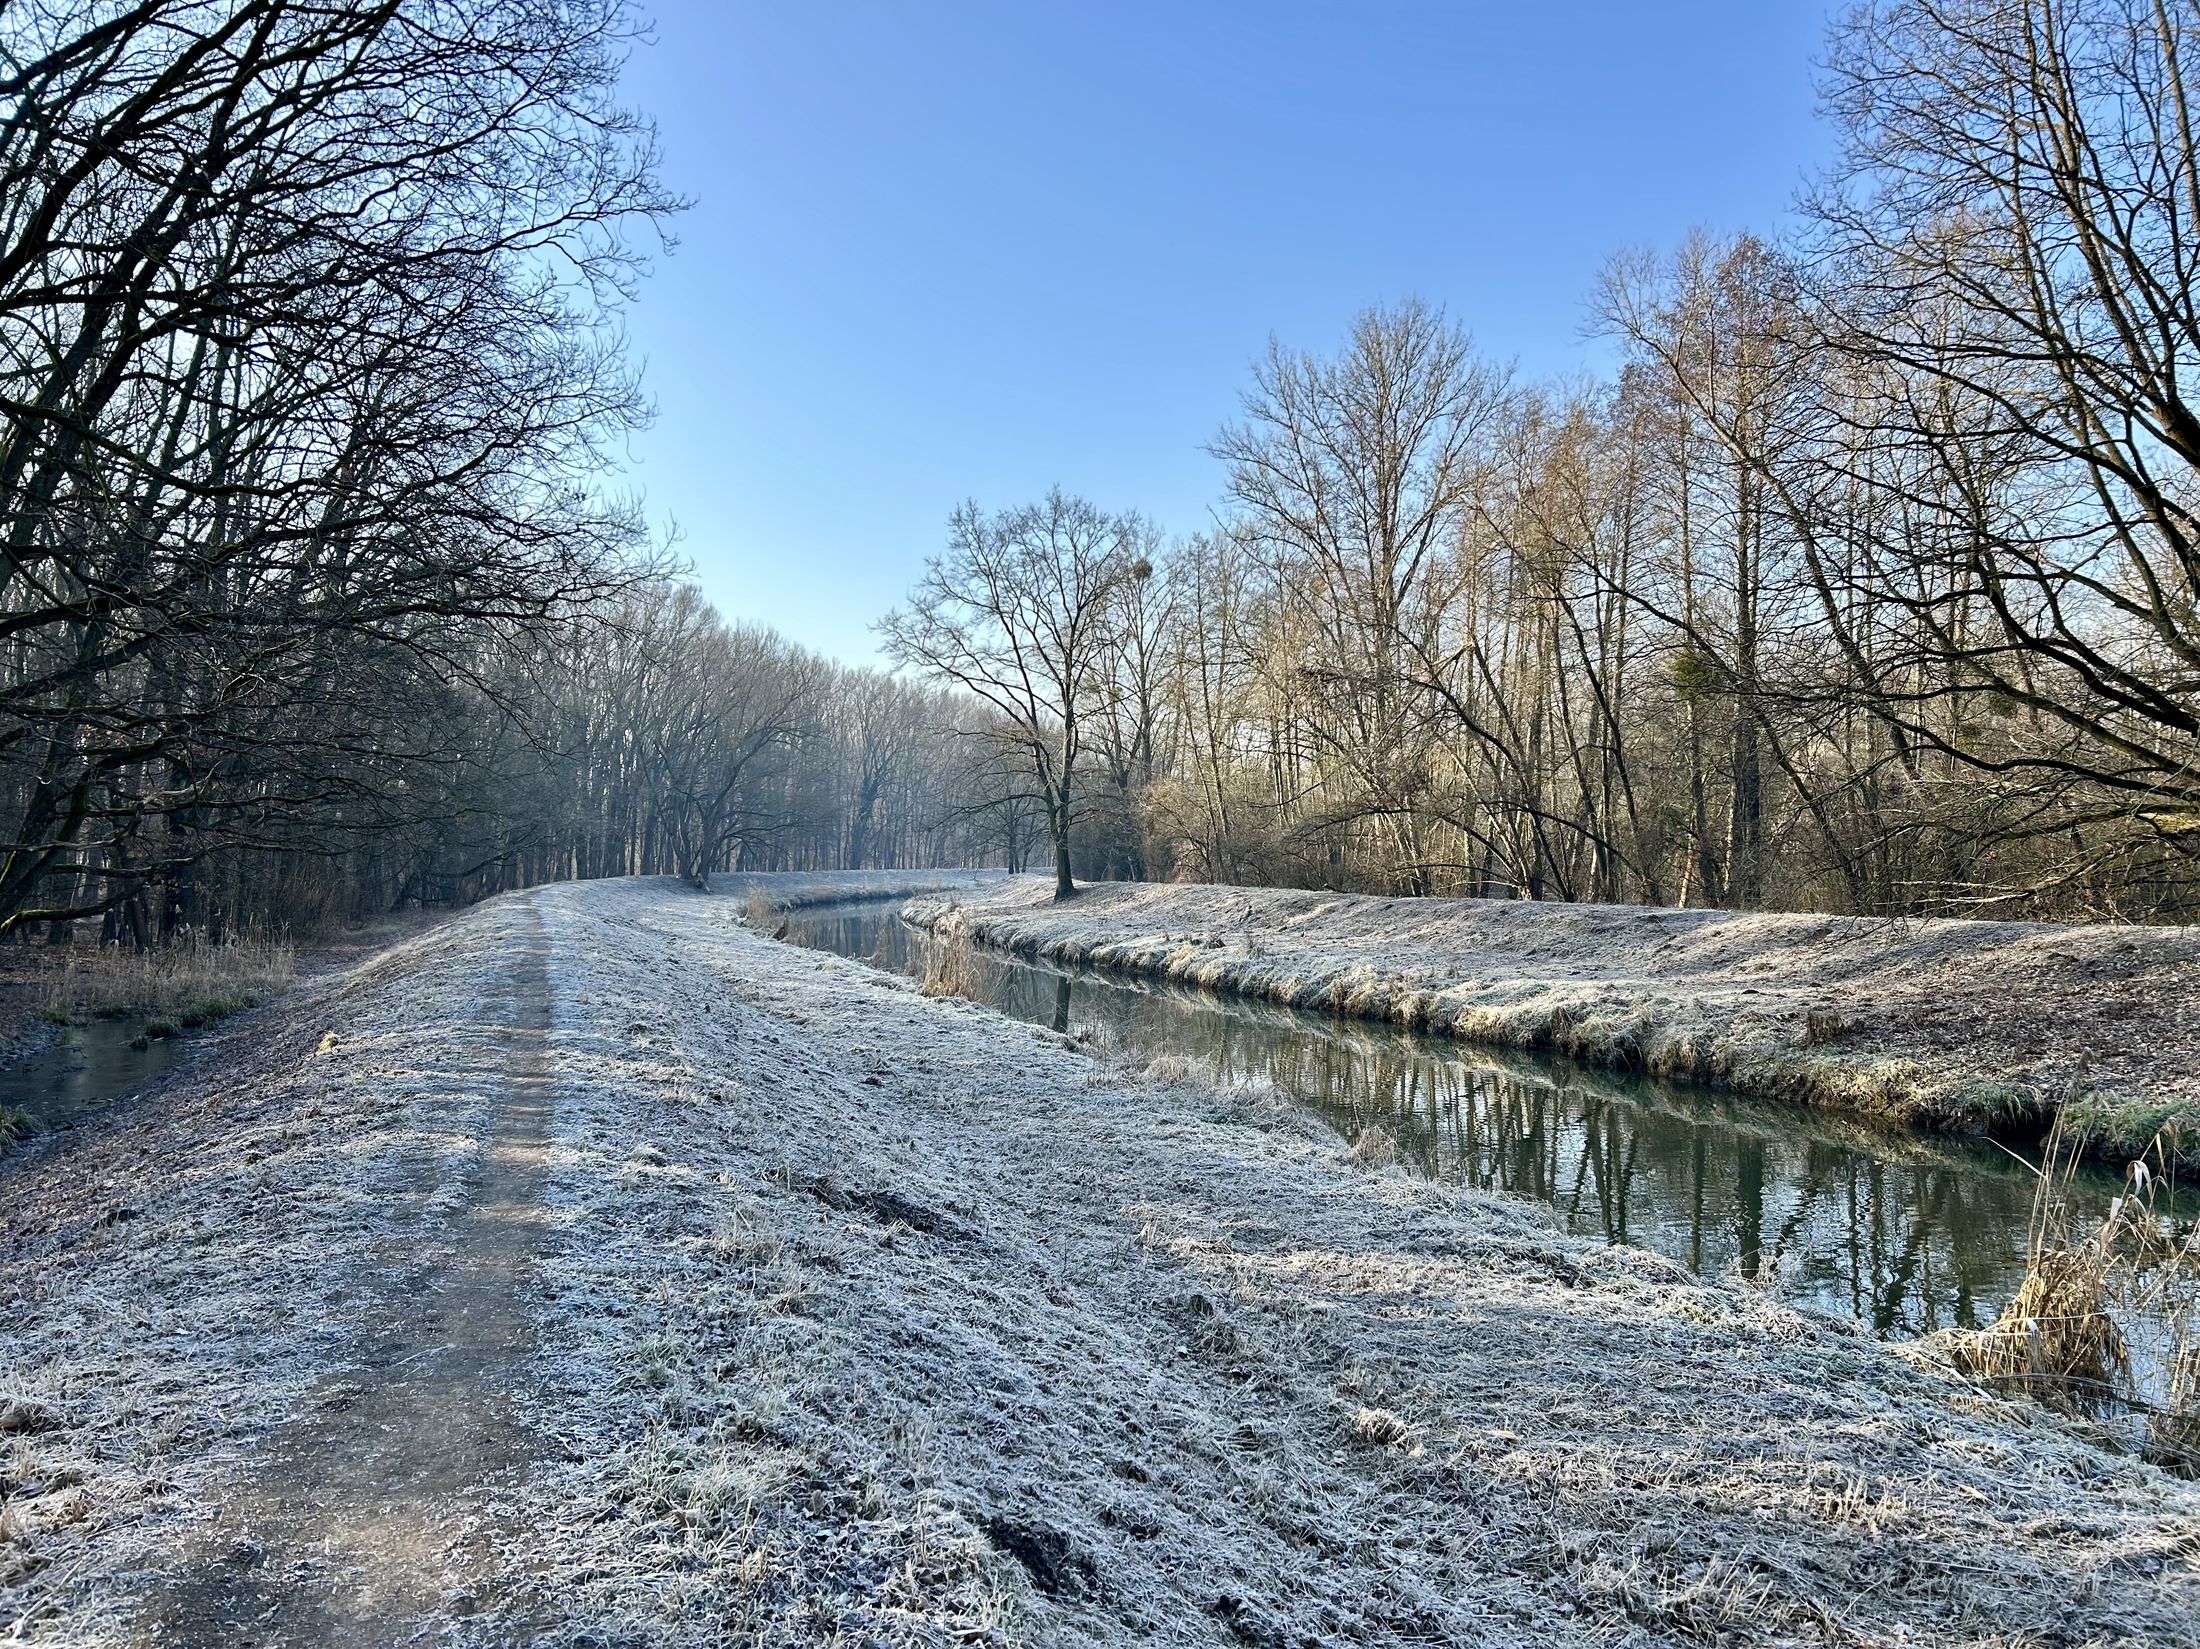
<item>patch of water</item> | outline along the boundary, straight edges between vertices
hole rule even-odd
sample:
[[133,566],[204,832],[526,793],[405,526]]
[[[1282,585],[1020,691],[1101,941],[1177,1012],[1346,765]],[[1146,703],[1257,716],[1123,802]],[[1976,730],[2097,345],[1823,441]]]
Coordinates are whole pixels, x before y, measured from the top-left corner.
[[183,1054],[183,1037],[150,1040],[142,1047],[133,1047],[141,1027],[136,1019],[105,1019],[61,1027],[54,1040],[30,1058],[0,1069],[0,1113],[21,1112],[38,1132],[60,1127],[92,1111],[137,1092],[171,1071]]
[[[1537,1199],[1557,1209],[1569,1230],[1652,1249],[1703,1273],[1737,1273],[1887,1334],[1907,1336],[1990,1323],[2022,1281],[2034,1175],[1997,1146],[1884,1130],[1824,1113],[1752,1103],[1697,1086],[1586,1069],[1559,1060],[1495,1051],[1398,1029],[1093,972],[1036,965],[980,949],[976,998],[1011,1016],[1087,1039],[1104,1052],[1139,1062],[1171,1055],[1226,1083],[1263,1079],[1303,1101],[1348,1140],[1375,1126],[1394,1138],[1402,1163],[1420,1173]],[[789,940],[921,975],[924,939],[898,921],[893,903],[823,906],[790,915]],[[2120,1184],[2106,1173],[2082,1177],[2075,1190],[2081,1216],[2104,1213]]]

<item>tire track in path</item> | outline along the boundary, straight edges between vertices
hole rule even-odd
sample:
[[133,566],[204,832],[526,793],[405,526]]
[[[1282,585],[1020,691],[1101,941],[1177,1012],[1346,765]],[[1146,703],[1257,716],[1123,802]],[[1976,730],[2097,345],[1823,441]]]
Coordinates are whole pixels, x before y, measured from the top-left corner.
[[136,1642],[188,1649],[243,1645],[376,1649],[454,1634],[476,1643],[531,1642],[528,1623],[501,1615],[493,1489],[540,1456],[545,1443],[521,1423],[518,1402],[535,1347],[529,1295],[543,1232],[542,1190],[552,1097],[547,939],[539,913],[531,909],[507,979],[497,1032],[467,1047],[422,1051],[451,1085],[492,1085],[497,1099],[477,1167],[462,1187],[464,1206],[442,1220],[427,1206],[437,1189],[433,1152],[423,1147],[408,1168],[400,1221],[357,1280],[363,1302],[355,1361],[317,1383],[293,1418],[268,1439],[262,1460],[223,1494],[215,1522],[138,1616]]

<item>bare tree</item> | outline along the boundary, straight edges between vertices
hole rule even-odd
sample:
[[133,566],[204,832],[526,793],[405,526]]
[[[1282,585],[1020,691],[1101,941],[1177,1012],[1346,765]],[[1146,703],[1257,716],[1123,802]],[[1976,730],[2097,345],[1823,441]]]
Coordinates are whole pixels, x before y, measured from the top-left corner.
[[211,854],[274,846],[327,856],[405,824],[407,803],[450,798],[427,769],[465,760],[473,740],[458,716],[497,637],[619,587],[635,543],[631,511],[592,491],[603,443],[639,416],[633,385],[616,349],[616,309],[638,264],[624,232],[664,213],[650,134],[611,95],[628,20],[622,0],[329,0],[53,0],[0,10],[0,650],[0,928],[127,905],[136,934],[196,901],[192,870]]
[[1245,403],[1246,421],[1223,431],[1212,450],[1228,465],[1231,499],[1250,535],[1305,592],[1316,635],[1303,669],[1326,690],[1329,712],[1314,729],[1352,779],[1339,815],[1373,819],[1388,833],[1399,876],[1412,891],[1428,891],[1426,746],[1434,708],[1428,676],[1445,649],[1440,632],[1444,565],[1485,468],[1484,443],[1505,397],[1504,377],[1475,359],[1464,332],[1418,301],[1361,315],[1342,354],[1327,359],[1271,347]]
[[[1836,35],[1827,93],[1846,140],[1841,166],[1813,201],[1828,272],[1821,296],[1830,345],[1853,366],[1857,397],[1846,407],[1859,481],[1885,500],[1880,525],[1846,571],[1870,594],[1870,615],[1898,614],[1913,666],[1887,679],[1882,701],[1906,741],[2022,787],[2058,828],[2099,844],[2069,868],[2081,876],[2098,856],[2200,851],[2200,423],[2190,390],[2200,319],[2195,263],[2200,160],[2190,88],[2200,29],[2191,7],[2140,0],[1963,0],[1932,6],[1904,0],[1866,6]],[[1861,649],[1896,638],[1859,632],[1839,607],[1844,644]]]
[[951,517],[947,551],[932,558],[907,603],[880,622],[890,656],[975,696],[1000,718],[988,735],[1016,752],[1045,816],[1053,851],[1057,898],[1074,894],[1070,843],[1080,804],[1078,763],[1086,750],[1087,718],[1106,697],[1111,626],[1125,583],[1135,577],[1137,530],[1134,524],[1055,489],[1037,504],[990,514],[968,503]]
[[1111,874],[1142,881],[1149,873],[1145,803],[1157,772],[1166,765],[1163,676],[1167,635],[1173,622],[1174,593],[1158,527],[1137,517],[1124,519],[1128,575],[1117,585],[1115,606],[1103,629],[1105,653],[1100,694],[1090,724],[1109,803],[1102,815]]

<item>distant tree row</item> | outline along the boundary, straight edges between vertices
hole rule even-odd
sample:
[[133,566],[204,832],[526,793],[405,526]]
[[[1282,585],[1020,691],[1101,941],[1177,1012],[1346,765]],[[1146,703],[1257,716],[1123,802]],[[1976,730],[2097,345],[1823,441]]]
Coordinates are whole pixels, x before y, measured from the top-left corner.
[[965,761],[940,695],[824,665],[768,635],[727,625],[663,576],[630,503],[601,490],[607,451],[642,413],[617,326],[646,238],[676,205],[656,183],[654,137],[612,95],[633,22],[623,0],[23,0],[0,8],[0,932],[83,926],[141,944],[248,924],[299,924],[559,875],[1020,856],[1036,822],[1014,806],[975,806],[985,763]]
[[1227,482],[1215,529],[1187,543],[1071,496],[954,516],[947,545],[881,633],[908,678],[840,669],[709,611],[651,549],[631,502],[603,490],[608,451],[642,415],[618,325],[647,238],[676,206],[656,181],[653,135],[612,96],[632,20],[621,0],[21,0],[0,9],[0,933],[85,927],[139,943],[613,872],[1029,861],[1072,876],[1178,876],[1512,896],[1903,911],[2190,916],[2200,867],[2200,139],[2188,88],[2200,13],[2138,0],[1875,0],[1834,31],[1823,92],[1843,143],[1791,243],[1705,236],[1610,264],[1592,309],[1623,363],[1610,383],[1531,384],[1483,358],[1443,312],[1413,301],[1368,312],[1331,354],[1272,349],[1215,448]]
[[549,880],[632,874],[674,874],[699,886],[716,871],[1023,864],[1044,834],[1035,812],[1017,804],[989,743],[975,737],[977,707],[952,693],[822,659],[765,630],[727,624],[688,586],[663,581],[565,624],[534,656],[513,659],[500,693],[517,740],[480,815],[490,834],[476,849],[464,894]]
[[1144,523],[1059,495],[1029,509],[958,514],[946,550],[884,632],[898,657],[983,698],[1058,846],[1057,877],[1154,875],[1531,897],[1896,911],[2191,916],[2200,877],[2200,265],[2199,12],[2137,0],[1878,0],[1835,29],[1823,93],[1844,145],[1792,245],[1694,235],[1672,256],[1625,255],[1606,270],[1592,312],[1624,358],[1614,382],[1534,385],[1481,358],[1442,312],[1414,301],[1368,312],[1333,355],[1273,348],[1215,449],[1229,488],[1217,530],[1162,553]]

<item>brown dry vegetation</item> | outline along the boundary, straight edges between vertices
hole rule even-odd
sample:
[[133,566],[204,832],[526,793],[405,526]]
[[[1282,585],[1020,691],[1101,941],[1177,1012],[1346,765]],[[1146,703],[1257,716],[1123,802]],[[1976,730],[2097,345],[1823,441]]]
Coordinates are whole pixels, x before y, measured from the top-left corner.
[[979,964],[974,943],[967,925],[950,922],[932,929],[925,951],[925,967],[921,993],[929,997],[974,997],[977,993]]
[[84,955],[73,954],[47,979],[42,1010],[49,1019],[63,1021],[95,1017],[141,1016],[170,1027],[195,1027],[268,1000],[289,989],[296,975],[296,950],[288,939],[244,938],[216,942],[191,940],[161,948],[138,951],[103,946]]
[[773,933],[783,919],[783,908],[768,891],[761,887],[751,887],[743,902],[743,917],[751,927],[765,933]]
[[[2151,1457],[2182,1471],[2200,1470],[2200,1228],[2179,1215],[2174,1195],[2174,1155],[2164,1139],[2130,1166],[2126,1190],[2096,1222],[2077,1219],[2073,1191],[2080,1159],[2068,1126],[2058,1120],[2045,1143],[2027,1236],[2025,1280],[1994,1322],[1982,1330],[1946,1332],[1933,1343],[1966,1375],[2078,1413],[2108,1418],[2137,1413],[2144,1447]],[[2135,1348],[2127,1329],[2144,1338]]]

